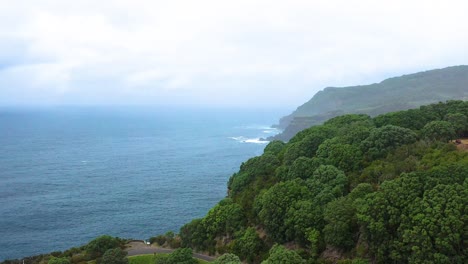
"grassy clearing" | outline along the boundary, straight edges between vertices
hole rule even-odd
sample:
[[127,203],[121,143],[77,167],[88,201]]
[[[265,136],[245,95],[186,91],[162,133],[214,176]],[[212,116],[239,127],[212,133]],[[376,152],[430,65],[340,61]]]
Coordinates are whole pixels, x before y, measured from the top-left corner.
[[129,261],[129,264],[154,264],[155,260],[155,255],[151,254],[147,254],[149,255],[140,255],[128,257]]

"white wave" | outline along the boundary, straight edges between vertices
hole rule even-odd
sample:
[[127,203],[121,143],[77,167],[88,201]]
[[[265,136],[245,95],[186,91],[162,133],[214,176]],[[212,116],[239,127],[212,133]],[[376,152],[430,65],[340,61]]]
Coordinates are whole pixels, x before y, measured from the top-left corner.
[[279,130],[275,129],[272,129],[268,130],[263,130],[263,133],[268,134],[269,134],[276,133],[274,134],[281,132]]
[[263,144],[269,143],[269,141],[263,140],[262,140],[259,138],[248,138],[241,136],[237,137],[230,137],[228,138],[238,141],[236,142],[245,143]]
[[263,144],[269,143],[269,141],[263,140],[259,139],[261,138],[256,138],[254,139],[248,139],[244,142],[247,143]]
[[234,128],[240,129],[257,130],[277,130],[277,129],[270,126],[264,125],[246,125],[242,126],[238,126]]

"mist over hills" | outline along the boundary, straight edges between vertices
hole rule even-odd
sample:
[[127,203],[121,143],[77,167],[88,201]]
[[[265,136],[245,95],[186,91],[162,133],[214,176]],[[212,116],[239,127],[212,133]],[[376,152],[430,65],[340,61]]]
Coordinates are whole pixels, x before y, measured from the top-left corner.
[[389,112],[414,108],[427,104],[450,100],[468,100],[468,65],[461,65],[411,74],[390,78],[378,83],[345,87],[328,87],[317,93],[309,100],[290,114],[281,118],[277,127],[283,129],[283,133],[269,139],[276,139],[286,141],[290,139],[298,132],[313,125],[318,125],[333,117],[349,113],[366,114],[373,116]]

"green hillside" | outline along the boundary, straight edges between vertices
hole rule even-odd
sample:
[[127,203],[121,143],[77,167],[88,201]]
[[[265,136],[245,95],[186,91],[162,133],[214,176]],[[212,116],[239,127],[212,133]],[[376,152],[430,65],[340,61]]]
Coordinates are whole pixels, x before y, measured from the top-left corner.
[[233,253],[248,263],[468,263],[466,233],[468,229],[468,153],[463,144],[457,145],[450,140],[468,135],[468,101],[450,101],[404,111],[389,113],[372,118],[362,114],[351,114],[333,118],[321,125],[309,128],[299,133],[288,142],[274,141],[267,145],[262,155],[250,159],[241,165],[240,170],[231,177],[228,183],[229,196],[210,210],[204,218],[196,219],[182,227],[179,234],[182,246],[213,254]]
[[[349,114],[333,118],[320,125],[301,131],[288,142],[272,141],[266,146],[262,155],[245,161],[228,181],[228,196],[217,204],[202,218],[193,220],[183,226],[177,236],[171,232],[149,239],[160,246],[183,247],[170,254],[156,257],[153,263],[196,263],[192,258],[192,249],[203,254],[222,255],[213,264],[260,263],[264,264],[283,263],[333,263],[348,264],[383,263],[468,263],[467,231],[468,227],[468,130],[468,101],[448,101],[405,111],[393,112],[373,117],[362,114]],[[102,236],[79,248],[27,258],[27,263],[47,264],[128,263],[124,249],[127,241],[107,236]],[[20,260],[6,260],[3,264],[18,263]],[[130,258],[131,263],[138,260]]]
[[360,113],[372,116],[393,111],[404,110],[421,106],[422,105],[449,100],[464,100],[468,99],[468,66],[455,66],[442,69],[428,71],[391,78],[375,84],[340,88],[332,87],[328,87],[314,95],[312,99],[300,106],[291,114],[282,118],[278,126],[284,130],[283,134],[278,135],[275,139],[286,141],[288,140],[301,130],[313,125],[320,124],[332,117],[348,113]]

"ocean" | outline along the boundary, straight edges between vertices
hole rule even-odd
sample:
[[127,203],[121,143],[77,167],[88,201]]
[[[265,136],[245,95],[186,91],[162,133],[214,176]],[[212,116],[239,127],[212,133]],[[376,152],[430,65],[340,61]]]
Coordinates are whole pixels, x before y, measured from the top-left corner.
[[57,107],[53,108],[0,108],[0,261],[66,249],[84,244],[103,233],[124,238],[144,239],[170,231],[178,232],[180,227],[194,218],[203,217],[212,206],[226,196],[226,184],[230,176],[249,158],[261,154],[266,144],[258,139],[279,132],[269,127],[286,111],[170,108],[160,109],[137,107]]

